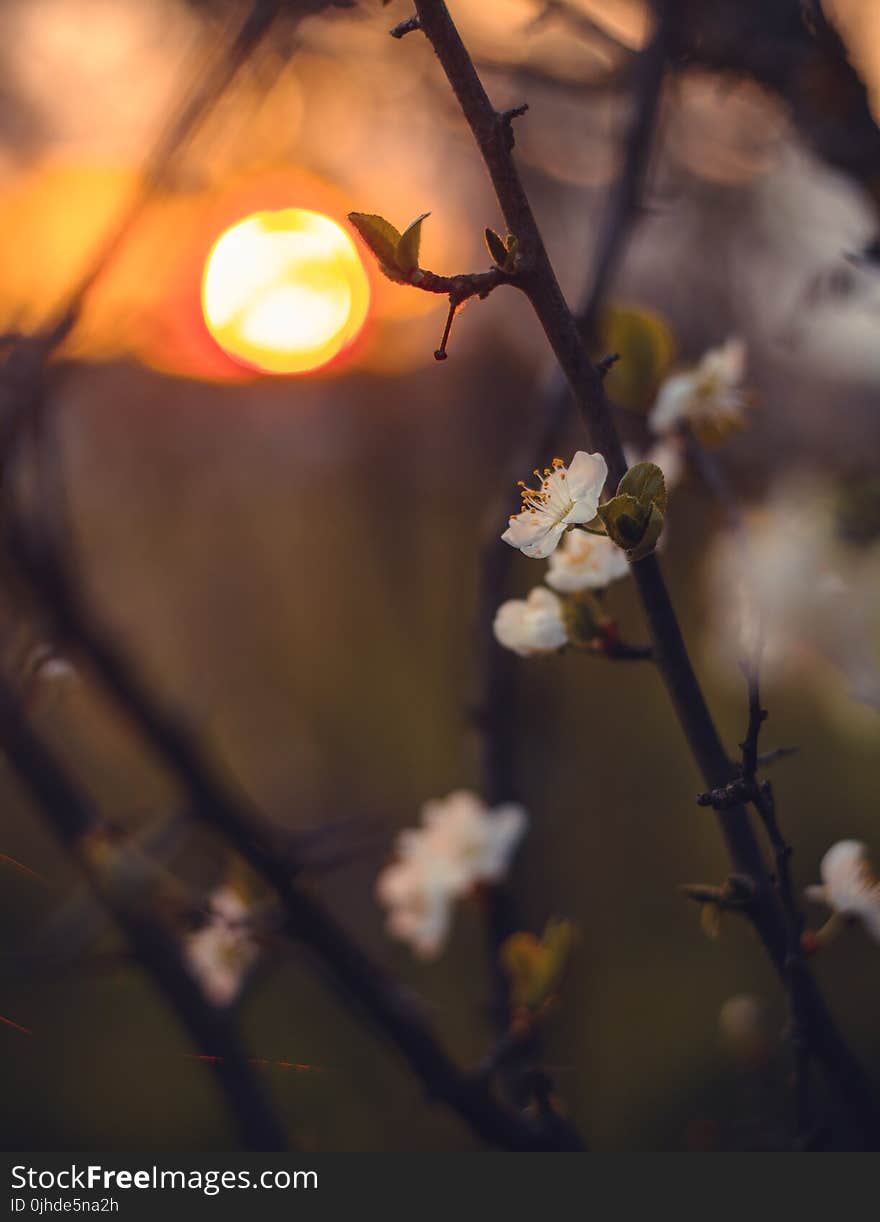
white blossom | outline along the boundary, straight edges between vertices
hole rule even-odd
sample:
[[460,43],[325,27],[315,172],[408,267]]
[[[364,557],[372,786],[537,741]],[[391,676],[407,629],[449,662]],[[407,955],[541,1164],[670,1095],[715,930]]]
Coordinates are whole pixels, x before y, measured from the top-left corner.
[[503,540],[532,558],[545,558],[551,554],[570,525],[588,523],[596,517],[599,501],[607,476],[607,465],[602,454],[577,451],[568,468],[561,458],[554,458],[551,468],[533,472],[538,478],[538,488],[529,488],[520,480],[522,505],[521,512],[511,516],[509,526],[502,536]]
[[822,884],[808,887],[806,893],[809,899],[822,903],[838,914],[860,918],[875,941],[880,941],[880,882],[873,870],[866,845],[862,841],[844,840],[833,845],[824,856],[820,865]]
[[630,567],[625,554],[611,539],[604,535],[595,535],[579,529],[567,533],[562,545],[549,558],[546,578],[547,584],[564,593],[603,588],[612,582],[629,574]]
[[401,832],[396,845],[397,857],[377,878],[376,893],[379,900],[388,910],[388,932],[394,937],[408,943],[420,958],[434,958],[440,951],[450,928],[453,902],[477,884],[497,882],[503,877],[514,851],[525,830],[528,816],[519,805],[506,804],[490,810],[472,791],[460,790],[441,800],[430,801],[423,807],[420,827]]
[[648,420],[649,426],[654,433],[665,434],[684,421],[720,429],[741,425],[748,398],[740,385],[744,376],[746,352],[744,341],[736,337],[728,339],[721,347],[708,350],[695,367],[669,377],[662,385]]
[[199,929],[188,935],[185,942],[185,957],[192,973],[200,984],[207,998],[216,1006],[227,1006],[235,1000],[241,988],[246,973],[258,957],[259,951],[251,933],[249,908],[238,891],[227,885],[215,890],[208,899],[208,920]]
[[562,605],[556,594],[542,586],[534,587],[525,600],[516,599],[507,601],[498,608],[493,624],[494,635],[500,644],[523,657],[559,650],[567,641],[567,633],[562,617]]

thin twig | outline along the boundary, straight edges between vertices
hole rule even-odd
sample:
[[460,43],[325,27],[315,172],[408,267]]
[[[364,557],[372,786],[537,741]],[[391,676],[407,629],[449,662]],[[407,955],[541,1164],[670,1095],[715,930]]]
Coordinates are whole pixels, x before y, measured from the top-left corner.
[[442,1047],[413,999],[365,954],[302,881],[289,851],[276,853],[273,832],[262,815],[226,786],[185,724],[159,700],[110,631],[86,608],[66,565],[44,539],[36,552],[22,524],[10,513],[5,527],[8,553],[33,590],[58,636],[79,652],[189,798],[191,814],[224,836],[280,901],[285,914],[287,932],[305,946],[317,968],[342,997],[370,1020],[374,1028],[394,1045],[423,1084],[429,1096],[447,1104],[483,1140],[510,1150],[576,1150],[584,1147],[572,1125],[557,1115],[550,1124],[545,1117],[514,1111],[495,1098],[482,1081],[460,1070]]
[[758,661],[755,657],[744,666],[748,688],[749,714],[747,734],[741,745],[743,778],[752,788],[750,800],[762,821],[773,849],[779,895],[787,918],[789,939],[786,965],[790,1006],[790,1036],[795,1064],[795,1103],[797,1132],[801,1143],[810,1139],[811,1127],[809,1080],[811,1053],[808,1022],[802,984],[806,963],[801,947],[804,919],[796,897],[791,870],[792,847],[783,834],[778,822],[772,784],[768,781],[758,782],[758,742],[761,728],[768,714],[761,706]]

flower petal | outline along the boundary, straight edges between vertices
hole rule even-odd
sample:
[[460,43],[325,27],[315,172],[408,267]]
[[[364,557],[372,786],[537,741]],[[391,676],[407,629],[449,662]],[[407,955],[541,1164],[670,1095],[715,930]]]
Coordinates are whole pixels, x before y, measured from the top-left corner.
[[518,549],[531,558],[545,558],[554,551],[566,528],[565,523],[554,523],[547,515],[539,513],[524,512],[511,519],[508,528],[501,537],[503,541]]
[[599,502],[608,474],[607,464],[603,454],[578,451],[574,456],[567,470],[568,494],[576,507],[566,516],[569,522],[582,523],[591,521],[595,517]]
[[696,379],[692,371],[671,376],[662,385],[648,419],[649,428],[656,434],[662,434],[675,427],[678,422],[687,416],[691,401],[695,393]]

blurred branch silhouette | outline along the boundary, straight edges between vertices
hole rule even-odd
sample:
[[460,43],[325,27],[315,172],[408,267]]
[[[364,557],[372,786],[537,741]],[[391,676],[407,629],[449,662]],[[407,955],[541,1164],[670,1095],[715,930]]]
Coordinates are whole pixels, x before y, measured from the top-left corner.
[[302,871],[287,842],[281,850],[264,818],[230,790],[202,751],[200,744],[175,714],[164,707],[110,631],[85,607],[70,568],[47,537],[34,540],[11,505],[7,505],[6,545],[9,556],[32,591],[55,636],[82,657],[188,797],[190,813],[221,834],[279,900],[285,914],[287,932],[304,945],[326,980],[394,1045],[434,1099],[447,1103],[482,1139],[508,1149],[529,1150],[580,1149],[582,1143],[570,1124],[555,1112],[534,1117],[513,1111],[493,1097],[482,1078],[461,1071],[442,1048],[414,1001],[360,949],[298,876]]
[[26,722],[15,689],[0,675],[0,741],[21,782],[82,871],[92,891],[111,914],[127,940],[134,955],[182,1023],[198,1048],[211,1054],[213,1068],[246,1147],[255,1151],[288,1149],[288,1141],[266,1091],[250,1064],[231,1017],[222,1009],[210,1004],[185,964],[174,933],[164,928],[160,919],[130,895],[131,886],[113,885],[112,871],[99,867],[102,823],[92,810],[88,799],[70,777],[56,754]]

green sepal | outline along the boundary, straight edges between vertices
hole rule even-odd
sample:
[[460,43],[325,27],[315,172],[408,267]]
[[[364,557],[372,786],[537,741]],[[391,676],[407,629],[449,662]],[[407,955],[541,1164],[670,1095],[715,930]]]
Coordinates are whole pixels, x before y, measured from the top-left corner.
[[499,268],[504,268],[508,257],[508,251],[503,240],[497,232],[487,227],[484,233],[485,240],[490,256]]
[[666,513],[667,503],[667,493],[664,476],[660,467],[650,462],[640,462],[631,467],[622,478],[617,488],[618,494],[628,494],[635,497],[642,505],[656,504],[662,515]]
[[422,223],[431,213],[423,213],[410,223],[400,237],[396,249],[395,264],[405,276],[411,275],[418,267],[421,232]]
[[655,502],[650,509],[647,522],[643,531],[641,539],[635,547],[628,549],[627,554],[631,561],[638,561],[654,551],[663,529],[664,516]]

